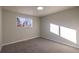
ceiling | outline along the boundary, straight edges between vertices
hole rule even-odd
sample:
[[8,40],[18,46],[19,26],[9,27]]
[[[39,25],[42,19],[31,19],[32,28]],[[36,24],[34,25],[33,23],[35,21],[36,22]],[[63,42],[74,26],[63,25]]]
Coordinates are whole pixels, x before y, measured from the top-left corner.
[[38,17],[44,16],[58,12],[68,9],[73,8],[73,6],[43,6],[44,8],[44,10],[37,11],[39,10],[35,9],[38,7],[36,6],[3,6],[3,9],[11,11],[20,13],[29,15],[34,16],[40,16]]

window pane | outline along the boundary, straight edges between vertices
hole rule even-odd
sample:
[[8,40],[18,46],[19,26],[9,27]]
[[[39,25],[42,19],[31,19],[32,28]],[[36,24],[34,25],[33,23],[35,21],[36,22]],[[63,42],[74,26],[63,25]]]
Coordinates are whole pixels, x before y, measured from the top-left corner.
[[61,26],[60,29],[60,36],[66,39],[68,39],[68,40],[73,42],[76,43],[76,30],[68,28]]
[[50,24],[50,32],[51,32],[55,34],[59,35],[59,26],[54,24]]

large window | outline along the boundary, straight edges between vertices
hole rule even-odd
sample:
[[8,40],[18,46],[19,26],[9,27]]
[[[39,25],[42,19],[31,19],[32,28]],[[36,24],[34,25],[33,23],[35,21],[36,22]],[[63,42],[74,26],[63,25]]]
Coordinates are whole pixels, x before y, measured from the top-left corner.
[[22,17],[17,17],[17,27],[31,27],[32,25],[32,19],[27,17],[28,18]]
[[61,26],[60,29],[60,36],[73,42],[76,43],[76,30],[68,28]]
[[76,43],[76,30],[68,28],[63,26],[59,26],[54,24],[50,24],[50,32],[55,34],[61,37],[73,42]]
[[59,26],[54,24],[50,24],[50,32],[51,32],[55,34],[59,35]]

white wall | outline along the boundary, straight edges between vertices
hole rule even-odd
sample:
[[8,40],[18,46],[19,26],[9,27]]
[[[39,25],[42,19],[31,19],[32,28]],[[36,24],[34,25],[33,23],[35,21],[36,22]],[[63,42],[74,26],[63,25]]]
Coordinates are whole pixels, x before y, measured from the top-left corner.
[[[17,13],[8,11],[7,10],[3,10],[3,45],[4,45],[16,42],[30,39],[38,37],[40,37],[40,28],[39,30],[40,26],[40,20],[36,17],[29,16]],[[32,18],[33,24],[32,23],[32,28],[29,27],[29,28],[24,27],[26,28],[17,28],[16,23],[16,18],[19,16],[28,17]]]
[[1,50],[1,46],[2,44],[1,45],[2,41],[1,43],[2,39],[2,10],[0,6],[0,52]]
[[[58,41],[56,42],[64,43],[64,44],[76,47],[79,47],[79,7],[77,7],[72,9],[71,9],[60,12],[59,12],[55,14],[49,15],[41,18],[41,26],[40,24],[41,30],[41,37],[48,39]],[[78,43],[74,43],[66,39],[60,37],[50,32],[50,23],[57,24],[55,25],[63,26],[68,28],[75,29],[77,32],[77,40],[76,38],[77,42]]]

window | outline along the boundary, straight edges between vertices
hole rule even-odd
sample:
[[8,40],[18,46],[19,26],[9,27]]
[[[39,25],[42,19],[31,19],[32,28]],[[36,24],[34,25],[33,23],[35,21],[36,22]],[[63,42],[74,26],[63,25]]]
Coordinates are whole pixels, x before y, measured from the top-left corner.
[[60,36],[73,42],[76,43],[76,30],[68,28],[61,26],[60,29]]
[[50,24],[50,32],[51,32],[55,34],[59,35],[59,26],[54,24]]
[[17,17],[17,27],[31,27],[32,25],[32,19],[30,18],[21,17]]
[[73,42],[76,43],[76,30],[68,28],[63,26],[59,26],[54,24],[50,24],[50,32],[55,34],[61,37]]

